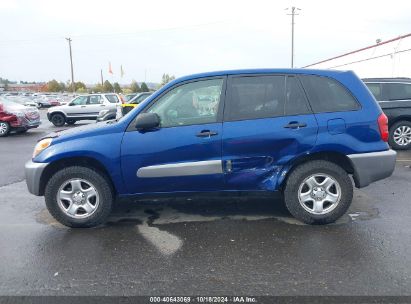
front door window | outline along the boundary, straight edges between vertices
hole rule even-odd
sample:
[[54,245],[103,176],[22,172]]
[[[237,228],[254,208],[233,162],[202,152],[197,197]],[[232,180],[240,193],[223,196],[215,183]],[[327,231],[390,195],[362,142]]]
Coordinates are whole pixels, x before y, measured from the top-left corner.
[[211,123],[217,122],[217,115],[219,110],[220,100],[223,84],[223,79],[211,79],[184,84],[171,90],[161,97],[149,108],[148,112],[155,113],[159,115],[161,122],[161,127],[170,127]]

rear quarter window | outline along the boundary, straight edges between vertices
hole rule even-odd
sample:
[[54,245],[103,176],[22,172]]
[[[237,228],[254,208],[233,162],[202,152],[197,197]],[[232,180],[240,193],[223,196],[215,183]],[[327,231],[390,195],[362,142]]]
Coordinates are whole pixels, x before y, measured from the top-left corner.
[[334,112],[349,111],[355,111],[360,109],[360,105],[350,92],[341,84],[335,80],[327,77],[309,75],[305,75],[300,77],[314,113]]
[[105,95],[105,96],[110,103],[118,103],[119,101],[119,99],[117,95]]

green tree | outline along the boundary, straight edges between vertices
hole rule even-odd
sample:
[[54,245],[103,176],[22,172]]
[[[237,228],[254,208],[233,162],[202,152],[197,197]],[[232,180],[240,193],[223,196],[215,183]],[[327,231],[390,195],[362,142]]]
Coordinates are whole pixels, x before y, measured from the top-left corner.
[[114,92],[117,93],[121,93],[122,91],[122,90],[118,82],[116,82],[113,84]]
[[[86,85],[82,82],[75,82],[75,91],[81,90],[80,89],[85,91],[87,90]],[[68,85],[67,89],[68,91],[72,91],[72,84]]]
[[80,88],[76,90],[76,92],[81,93],[87,93],[87,89],[83,87],[80,87]]
[[75,85],[76,91],[81,90],[79,89],[85,90],[87,89],[85,84],[82,82],[76,82]]
[[174,75],[164,74],[163,73],[162,80],[160,86],[163,86],[169,82],[175,79],[175,76]]
[[141,91],[144,92],[149,92],[149,89],[146,83],[144,81],[141,85]]
[[107,80],[104,83],[103,88],[104,92],[113,92],[113,87],[111,83]]
[[66,91],[67,90],[66,86],[64,82],[59,82],[60,90],[61,91]]
[[95,93],[99,93],[104,92],[104,88],[103,85],[101,85],[100,83],[98,84],[91,90]]
[[140,92],[141,90],[138,84],[135,80],[133,80],[130,86],[130,90],[134,93]]
[[59,83],[54,79],[50,81],[47,84],[47,91],[50,92],[57,92],[61,91],[61,88]]

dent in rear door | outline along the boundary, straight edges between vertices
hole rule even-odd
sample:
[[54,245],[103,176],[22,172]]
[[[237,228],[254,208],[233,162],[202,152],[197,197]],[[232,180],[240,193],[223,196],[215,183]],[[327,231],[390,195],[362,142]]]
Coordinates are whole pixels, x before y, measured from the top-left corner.
[[[262,76],[253,76],[229,77],[226,103],[223,126],[223,163],[225,167],[226,190],[276,190],[278,177],[281,168],[294,158],[309,152],[315,146],[318,130],[318,126],[315,118],[310,109],[303,91],[297,78],[278,75]],[[265,108],[263,112],[258,111],[262,104]]]

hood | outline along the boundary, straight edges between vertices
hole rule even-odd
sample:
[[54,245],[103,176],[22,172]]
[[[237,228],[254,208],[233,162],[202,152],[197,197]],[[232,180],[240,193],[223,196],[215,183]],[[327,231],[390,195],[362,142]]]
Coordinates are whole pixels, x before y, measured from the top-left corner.
[[66,140],[74,138],[85,137],[91,136],[100,133],[107,133],[114,132],[119,127],[115,121],[102,121],[104,122],[93,123],[86,125],[73,128],[61,129],[54,132],[50,133],[42,138],[57,138],[65,141]]

